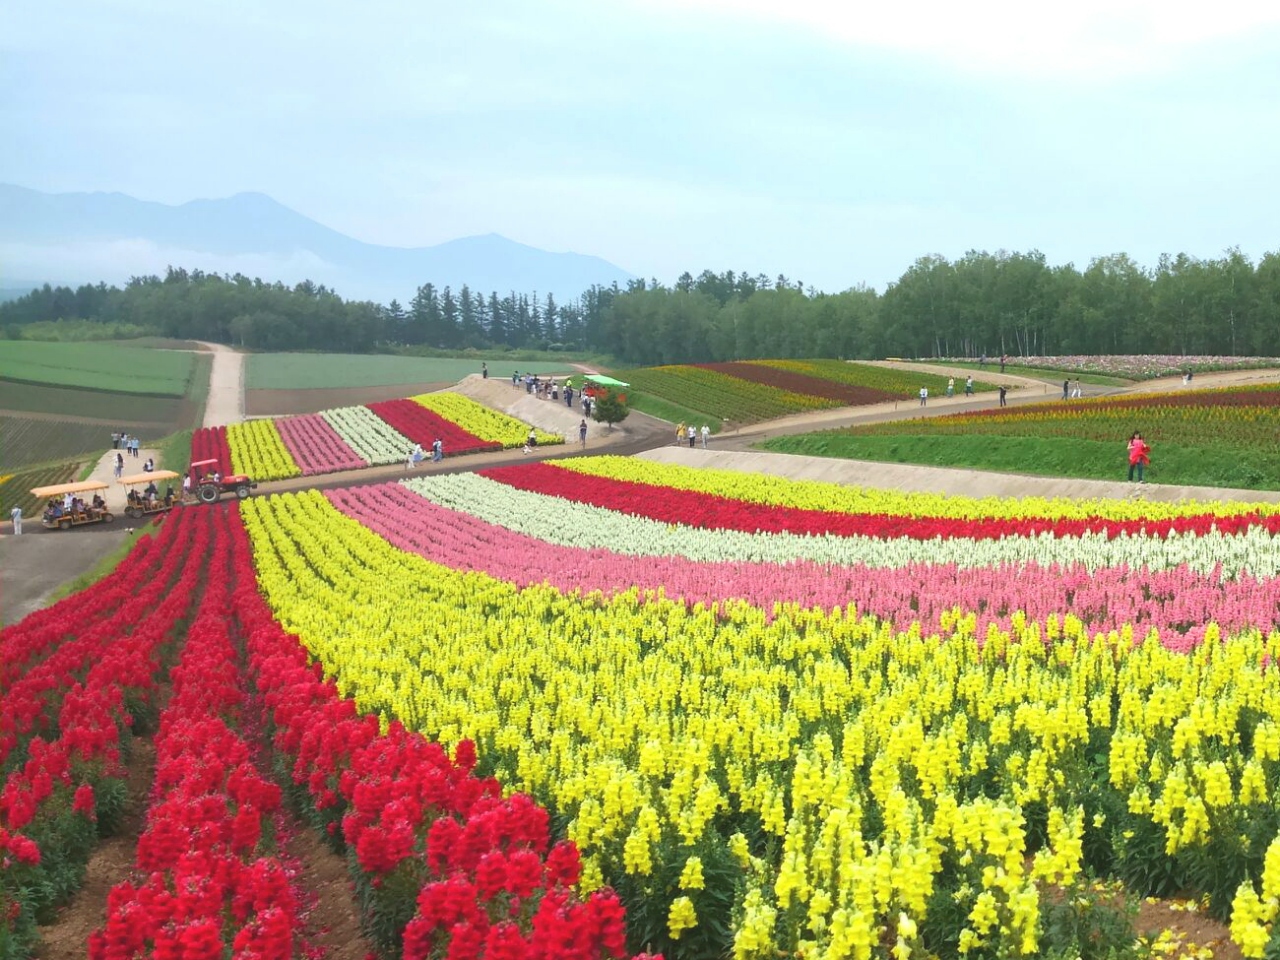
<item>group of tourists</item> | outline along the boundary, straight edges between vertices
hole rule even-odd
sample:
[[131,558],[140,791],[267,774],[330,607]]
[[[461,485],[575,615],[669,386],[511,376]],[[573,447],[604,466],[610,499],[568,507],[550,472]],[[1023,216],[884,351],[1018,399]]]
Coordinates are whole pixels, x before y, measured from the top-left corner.
[[121,431],[112,433],[112,449],[125,451],[129,455],[135,458],[139,457],[140,443],[140,439]]
[[[155,507],[161,500],[155,481],[150,481],[141,493],[131,487],[127,495],[127,500],[130,505],[136,507]],[[164,507],[168,508],[173,506],[175,494],[172,484],[168,484],[162,499]]]
[[[43,517],[46,522],[55,522],[60,519],[70,518],[74,521],[96,519],[106,508],[105,500],[97,492],[87,504],[82,498],[67,493],[59,500],[53,497],[47,502]],[[20,518],[15,518],[16,522],[20,524]],[[14,532],[21,533],[20,528]]]
[[700,435],[702,449],[708,449],[708,442],[711,432],[709,426],[704,423],[699,430],[692,424],[682,422],[677,425],[675,432],[675,442],[677,446],[687,441],[687,445],[692,450],[695,446]]
[[[406,469],[411,470],[426,459],[426,452],[420,443],[415,443],[413,447],[409,450],[406,459]],[[437,437],[431,444],[431,462],[439,462],[443,460],[443,441]]]

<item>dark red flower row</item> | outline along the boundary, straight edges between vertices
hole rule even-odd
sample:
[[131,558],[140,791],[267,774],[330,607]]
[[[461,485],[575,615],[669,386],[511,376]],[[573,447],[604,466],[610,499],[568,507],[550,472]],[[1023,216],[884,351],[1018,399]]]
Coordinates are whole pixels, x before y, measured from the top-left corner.
[[298,898],[283,864],[272,855],[272,816],[281,806],[281,789],[258,772],[251,747],[239,727],[245,721],[246,701],[238,654],[227,626],[233,622],[230,582],[230,526],[239,520],[224,510],[198,510],[200,520],[213,528],[209,576],[180,661],[171,674],[172,694],[160,720],[153,799],[136,853],[137,878],[119,883],[109,892],[106,925],[89,940],[90,960],[130,960],[138,956],[222,956],[229,949],[233,956],[291,960],[299,944]]
[[[566,841],[551,845],[548,813],[524,794],[503,797],[497,780],[474,776],[474,745],[462,741],[451,760],[440,746],[392,721],[384,734],[376,717],[359,715],[353,702],[340,696],[296,638],[284,632],[257,591],[247,534],[239,527],[234,531],[235,603],[257,687],[271,720],[274,747],[291,761],[292,781],[336,843],[339,837],[354,853],[355,880],[369,911],[368,928],[376,932],[392,917],[413,915],[406,928],[394,930],[379,946],[393,953],[401,940],[404,958],[487,956],[522,960],[598,960],[625,954],[625,924],[622,904],[611,890],[596,891],[583,899],[572,890],[580,869],[576,846]],[[417,902],[404,904],[404,890]]]
[[368,408],[394,429],[413,442],[420,444],[429,451],[434,440],[440,439],[446,456],[489,450],[501,450],[502,444],[492,441],[485,441],[456,424],[410,399],[397,399],[367,404]]
[[[6,846],[16,853],[19,863],[5,863],[0,871],[0,924],[17,943],[30,939],[36,914],[51,907],[55,897],[67,893],[50,879],[88,861],[95,837],[95,798],[110,781],[121,781],[125,774],[120,755],[122,738],[134,723],[134,712],[152,710],[164,648],[172,641],[204,576],[204,564],[198,561],[209,554],[209,531],[178,513],[161,526],[156,548],[166,561],[155,579],[166,587],[174,570],[181,572],[170,588],[149,599],[150,606],[133,611],[138,616],[129,629],[118,623],[109,641],[95,646],[96,658],[82,678],[60,675],[71,685],[62,694],[55,728],[60,735],[50,743],[36,735],[26,746],[26,762],[10,773],[0,793],[0,829],[7,835]],[[64,634],[74,632],[74,604],[69,605]],[[37,846],[14,846],[18,830]],[[119,571],[105,583],[108,590],[119,583]],[[110,620],[97,627],[111,634]],[[42,847],[53,852],[47,862]]]
[[1118,520],[1096,517],[1083,519],[1001,518],[964,519],[830,512],[754,503],[723,496],[630,481],[590,476],[546,462],[481,470],[481,475],[516,488],[586,503],[640,517],[701,528],[765,532],[929,540],[937,538],[998,539],[1004,537],[1049,534],[1056,537],[1080,536],[1086,533],[1104,533],[1111,539],[1123,533],[1163,537],[1173,532],[1202,535],[1216,529],[1219,533],[1236,534],[1259,526],[1273,534],[1280,532],[1280,515],[1245,514],[1227,517],[1208,514],[1165,520]]
[[699,363],[692,366],[743,380],[807,396],[813,396],[835,401],[848,405],[867,405],[901,398],[903,395],[868,387],[858,386],[812,376],[795,371],[742,362]]

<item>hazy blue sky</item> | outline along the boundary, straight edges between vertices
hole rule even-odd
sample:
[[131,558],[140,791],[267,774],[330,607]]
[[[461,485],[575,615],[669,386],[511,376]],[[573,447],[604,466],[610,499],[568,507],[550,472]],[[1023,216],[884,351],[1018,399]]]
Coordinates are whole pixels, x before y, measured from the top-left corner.
[[971,248],[1042,249],[1054,263],[1123,250],[1150,264],[1164,250],[1214,256],[1233,244],[1254,256],[1280,246],[1280,3],[1095,0],[1069,4],[896,2],[888,10],[808,0],[670,0],[459,3],[96,1],[10,4],[0,23],[0,180],[49,191],[114,190],[169,203],[256,190],[364,241],[409,246],[493,231],[544,248],[598,254],[635,273],[670,281],[682,270],[733,268],[787,274],[826,289],[893,280],[919,254],[957,256]]

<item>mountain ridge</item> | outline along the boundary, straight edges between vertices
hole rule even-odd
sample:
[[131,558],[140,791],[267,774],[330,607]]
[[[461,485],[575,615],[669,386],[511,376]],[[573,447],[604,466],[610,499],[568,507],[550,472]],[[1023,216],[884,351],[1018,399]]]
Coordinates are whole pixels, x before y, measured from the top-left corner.
[[39,278],[38,283],[124,282],[130,276],[163,272],[170,265],[222,273],[241,273],[292,283],[307,279],[327,285],[349,298],[409,301],[420,285],[468,287],[480,293],[517,291],[551,293],[561,300],[575,297],[594,284],[626,283],[633,275],[600,257],[572,252],[551,252],[490,232],[420,247],[397,247],[366,243],[333,229],[257,191],[244,191],[225,198],[198,198],[174,205],[139,199],[117,191],[49,193],[0,182],[0,263],[5,265],[0,287],[15,286],[6,277]]

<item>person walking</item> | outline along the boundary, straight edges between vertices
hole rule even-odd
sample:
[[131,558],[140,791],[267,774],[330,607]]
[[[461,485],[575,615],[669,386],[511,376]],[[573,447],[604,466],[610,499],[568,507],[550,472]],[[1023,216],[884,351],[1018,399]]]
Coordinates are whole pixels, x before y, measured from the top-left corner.
[[118,480],[122,477],[124,462],[124,455],[120,452],[117,451],[113,471],[114,478]]
[[580,445],[585,449],[588,430],[587,420],[583,419],[580,422],[578,430],[580,442]]
[[677,424],[675,431],[675,443],[678,447],[684,438],[685,434],[685,423],[682,421]]
[[140,454],[140,439],[136,437],[132,437],[132,454],[134,458],[139,458]]
[[432,458],[433,462],[440,462],[443,458],[443,444],[441,439],[437,438],[433,441],[432,448]]
[[1063,385],[1062,399],[1065,401],[1069,399],[1070,383],[1069,378],[1068,380],[1064,380]]
[[572,404],[574,392],[571,382],[566,382],[564,393],[566,405],[567,407],[572,408]]
[[700,431],[701,435],[702,449],[708,449],[708,441],[710,433],[709,426],[705,422]]
[[1000,360],[1000,373],[1004,374],[1007,361],[1007,354],[1002,354]]
[[923,407],[927,405],[928,393],[927,387],[920,387],[919,394],[920,406]]
[[185,500],[190,496],[191,490],[191,484],[192,482],[190,473],[188,473],[183,476],[182,487],[182,491],[183,499]]
[[1150,461],[1149,454],[1150,448],[1146,443],[1139,432],[1135,431],[1128,444],[1129,471],[1128,478],[1131,483],[1134,479],[1135,468],[1139,483],[1145,483],[1145,469]]
[[999,385],[999,406],[1003,407],[1007,406],[1006,398],[1007,394],[1007,387],[1004,385]]
[[696,435],[696,429],[691,423],[687,429],[687,436],[688,446],[691,450],[695,447]]
[[949,398],[954,397],[955,381],[954,377],[950,377],[948,381],[946,389],[946,396]]
[[22,510],[20,505],[12,507],[11,514],[11,518],[13,526],[13,535],[22,535]]
[[1079,400],[1082,396],[1082,387],[1081,380],[1077,377],[1074,384],[1072,392],[1072,397]]
[[971,396],[974,394],[974,382],[971,375],[967,377],[965,387],[965,396]]
[[482,362],[482,379],[487,380],[488,376],[487,362]]
[[112,432],[112,449],[118,449],[120,440],[120,432]]

